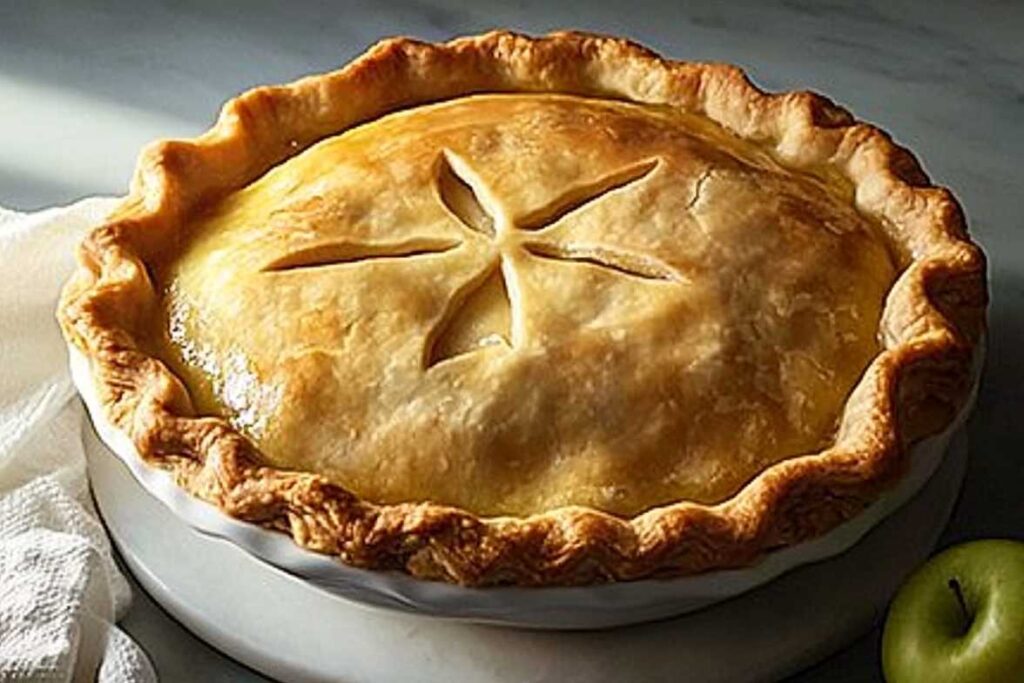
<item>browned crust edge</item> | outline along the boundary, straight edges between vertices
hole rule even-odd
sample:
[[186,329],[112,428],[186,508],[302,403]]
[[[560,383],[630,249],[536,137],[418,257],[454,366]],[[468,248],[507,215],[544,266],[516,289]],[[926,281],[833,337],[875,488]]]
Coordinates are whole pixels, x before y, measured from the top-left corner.
[[[290,533],[299,545],[365,568],[403,570],[415,576],[472,585],[566,585],[686,574],[750,564],[766,551],[822,534],[862,510],[905,471],[907,445],[946,425],[968,396],[973,352],[984,330],[987,295],[985,255],[968,238],[962,210],[948,190],[932,187],[915,159],[880,130],[862,123],[823,97],[805,92],[765,94],[750,83],[741,70],[727,65],[672,62],[626,40],[564,31],[536,39],[507,32],[494,32],[435,45],[402,38],[382,41],[341,70],[282,86],[256,88],[227,103],[214,127],[196,139],[159,141],[142,152],[128,198],[80,246],[77,271],[64,289],[57,317],[68,340],[88,357],[107,417],[129,435],[147,462],[171,471],[182,486],[240,519]],[[680,501],[625,520],[586,508],[562,508],[527,518],[480,518],[464,510],[427,503],[372,505],[314,475],[261,467],[255,447],[223,420],[194,416],[185,387],[163,364],[140,349],[140,331],[160,300],[146,270],[147,257],[173,241],[183,219],[198,205],[244,185],[313,142],[394,109],[484,91],[556,91],[665,104],[707,116],[741,136],[770,147],[782,162],[793,167],[834,166],[854,183],[858,209],[876,218],[889,235],[904,269],[886,301],[880,332],[883,348],[848,399],[834,446],[820,453],[786,460],[766,469],[731,499],[711,507]]]

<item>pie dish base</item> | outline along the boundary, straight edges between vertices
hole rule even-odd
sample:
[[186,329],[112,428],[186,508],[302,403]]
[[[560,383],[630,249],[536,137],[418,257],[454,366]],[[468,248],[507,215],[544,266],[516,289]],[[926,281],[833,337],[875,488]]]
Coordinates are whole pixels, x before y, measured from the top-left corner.
[[70,346],[71,373],[101,438],[147,492],[162,503],[184,523],[201,532],[229,541],[245,552],[332,594],[365,605],[421,615],[526,628],[555,629],[594,629],[640,623],[684,614],[750,591],[795,568],[843,553],[858,542],[869,530],[912,498],[940,466],[954,432],[960,429],[973,403],[973,395],[951,427],[914,445],[909,460],[913,464],[901,482],[860,515],[819,538],[769,554],[759,563],[750,567],[665,580],[649,580],[580,587],[532,588],[509,587],[478,589],[420,580],[395,572],[370,571],[346,566],[331,558],[298,547],[285,535],[230,518],[217,508],[195,498],[177,486],[166,472],[145,464],[126,435],[113,427],[98,408],[86,359]]
[[[928,554],[946,523],[962,481],[966,460],[966,441],[961,430],[938,472],[912,501],[877,526],[848,552],[823,562],[799,568],[769,584],[715,607],[668,621],[601,632],[562,633],[493,628],[368,609],[328,594],[252,557],[230,543],[196,532],[142,488],[125,466],[101,444],[90,426],[84,425],[90,473],[97,505],[123,558],[144,589],[179,622],[222,652],[271,677],[302,683],[343,679],[352,683],[418,680],[477,681],[561,680],[565,681],[678,680],[680,670],[695,682],[777,680],[819,660],[853,640],[883,614],[885,604],[904,576]],[[745,657],[734,657],[741,647]]]

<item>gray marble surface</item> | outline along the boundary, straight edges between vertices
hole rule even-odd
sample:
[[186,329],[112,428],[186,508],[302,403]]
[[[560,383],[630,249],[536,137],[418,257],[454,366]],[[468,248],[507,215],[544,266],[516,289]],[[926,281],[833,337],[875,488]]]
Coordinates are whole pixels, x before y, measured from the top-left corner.
[[[630,36],[676,58],[731,61],[746,67],[757,82],[768,89],[807,88],[825,92],[864,119],[878,123],[918,153],[935,182],[951,187],[964,203],[972,229],[989,253],[993,294],[988,362],[979,404],[970,429],[972,460],[964,492],[942,544],[979,536],[1024,536],[1024,422],[1021,418],[1024,365],[1016,340],[1024,337],[1024,184],[1019,168],[1024,151],[1024,3],[1017,2],[744,2],[537,2],[530,0],[405,0],[348,2],[64,2],[0,0],[0,205],[29,210],[64,203],[86,195],[123,193],[139,146],[155,137],[197,134],[209,125],[225,97],[257,84],[278,82],[341,65],[379,37],[403,33],[434,40],[495,27],[511,27],[534,33],[570,26]],[[123,626],[146,648],[165,681],[261,679],[197,641],[140,592]],[[794,681],[863,681],[879,679],[876,631]]]

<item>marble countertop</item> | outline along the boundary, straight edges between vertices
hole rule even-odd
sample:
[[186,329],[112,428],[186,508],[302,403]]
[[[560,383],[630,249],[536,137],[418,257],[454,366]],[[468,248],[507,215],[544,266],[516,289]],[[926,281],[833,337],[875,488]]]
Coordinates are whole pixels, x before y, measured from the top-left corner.
[[[157,137],[193,135],[207,128],[225,98],[256,84],[280,82],[341,65],[380,37],[401,33],[433,40],[502,26],[536,33],[569,27],[627,35],[678,59],[731,61],[744,67],[766,89],[810,89],[823,92],[916,151],[935,182],[950,187],[964,203],[972,230],[989,254],[993,295],[987,369],[970,433],[972,459],[965,488],[943,544],[980,536],[1024,536],[1024,470],[1018,450],[1023,442],[1024,365],[1016,354],[1018,331],[1024,336],[1024,222],[1020,210],[1024,184],[1018,170],[1024,147],[1024,4],[1012,2],[779,2],[581,2],[412,0],[279,3],[236,0],[221,2],[0,2],[0,205],[27,210],[65,203],[86,195],[124,193],[139,147]],[[164,681],[263,679],[197,641],[140,592],[123,626],[147,649]],[[877,630],[793,681],[878,681]]]

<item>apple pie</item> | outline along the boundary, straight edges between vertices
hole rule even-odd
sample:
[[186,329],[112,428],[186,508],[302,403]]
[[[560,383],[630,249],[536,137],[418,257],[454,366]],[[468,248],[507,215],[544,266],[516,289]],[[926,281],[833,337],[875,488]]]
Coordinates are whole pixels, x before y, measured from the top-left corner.
[[245,93],[227,104],[214,127],[196,139],[160,141],[143,151],[128,197],[80,246],[78,269],[64,291],[58,317],[67,338],[89,361],[107,418],[131,437],[141,457],[229,515],[290,534],[299,545],[356,566],[472,585],[566,585],[680,575],[751,564],[766,552],[820,535],[863,510],[907,470],[909,445],[948,426],[970,392],[972,359],[982,334],[987,300],[984,254],[968,238],[962,211],[948,190],[933,187],[911,154],[826,99],[809,93],[764,94],[733,66],[668,61],[627,40],[570,32],[537,38],[499,31],[435,45],[400,38],[382,42],[339,71]]

